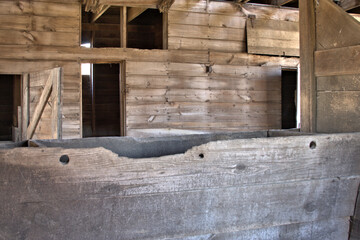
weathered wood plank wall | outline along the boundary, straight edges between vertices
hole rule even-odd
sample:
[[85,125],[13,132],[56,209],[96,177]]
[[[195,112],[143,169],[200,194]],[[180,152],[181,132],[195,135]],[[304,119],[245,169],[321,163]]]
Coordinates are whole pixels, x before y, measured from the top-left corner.
[[168,129],[206,130],[252,130],[281,128],[281,67],[240,66],[212,65],[208,73],[206,65],[200,64],[192,64],[165,62],[154,63],[138,62],[127,62],[126,73],[126,82],[127,92],[126,97],[127,133],[131,136],[138,136],[139,131],[154,128],[163,130]]
[[266,7],[256,6],[257,7],[247,6],[242,9],[231,3],[211,1],[207,3],[205,0],[197,1],[193,3],[184,0],[180,0],[175,2],[169,12],[169,24],[168,28],[169,34],[169,40],[168,45],[170,49],[202,50],[206,51],[209,50],[234,53],[239,52],[246,52],[247,41],[246,40],[246,22],[249,15],[253,15],[257,18],[270,20],[271,19],[294,22],[298,22],[298,11],[289,9],[278,9],[270,7]]
[[359,68],[360,64],[359,50],[360,44],[360,23],[339,7],[331,2],[326,0],[321,0],[316,7],[316,40],[315,67],[317,103],[316,104],[317,108],[316,129],[319,132],[349,132],[360,131],[360,93],[359,83],[360,79],[360,72]]
[[[2,0],[0,3],[0,47],[7,49],[15,49],[25,47],[22,51],[18,49],[20,54],[32,47],[47,47],[51,49],[58,47],[75,47],[79,46],[80,40],[80,4],[78,0],[68,0],[64,1],[56,0],[42,0],[22,1]],[[19,74],[27,72],[35,72],[41,70],[45,70],[59,66],[63,67],[62,97],[63,129],[63,137],[68,138],[81,137],[81,103],[80,105],[81,95],[80,66],[75,57],[70,61],[63,61],[57,57],[55,52],[47,54],[53,61],[44,61],[33,56],[29,60],[25,60],[2,56],[0,62],[0,74]]]

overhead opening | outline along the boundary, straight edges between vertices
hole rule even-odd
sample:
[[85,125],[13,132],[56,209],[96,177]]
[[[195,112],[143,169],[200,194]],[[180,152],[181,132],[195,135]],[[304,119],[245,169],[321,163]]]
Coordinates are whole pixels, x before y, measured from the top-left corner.
[[19,127],[21,119],[21,75],[0,75],[0,141],[17,141],[19,134]]
[[[135,18],[128,22],[127,31],[127,48],[150,49],[163,49],[163,14],[158,11],[160,10],[154,9],[147,9]],[[130,11],[127,12],[130,13]]]
[[[163,38],[168,36],[163,36],[163,14],[156,9],[136,8],[133,7],[124,9],[121,7],[112,6],[107,9],[100,17],[93,21],[93,13],[85,11],[83,6],[82,17],[82,44],[86,43],[90,43],[91,47],[97,48],[112,47],[122,47],[144,49],[163,49]],[[123,21],[120,19],[126,19]]]

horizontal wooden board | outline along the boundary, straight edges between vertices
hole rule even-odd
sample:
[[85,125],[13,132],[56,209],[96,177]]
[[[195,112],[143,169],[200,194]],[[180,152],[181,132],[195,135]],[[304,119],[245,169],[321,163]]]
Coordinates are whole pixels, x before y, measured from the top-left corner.
[[64,46],[79,46],[79,37],[78,33],[53,32],[47,32],[27,31],[5,30],[0,30],[0,44],[7,45],[11,45],[15,44],[22,45],[32,44],[39,45]]
[[359,74],[351,75],[332,76],[326,77],[317,77],[317,91],[360,91],[360,72]]
[[139,104],[135,103],[128,103],[126,107],[129,116],[145,115],[152,116],[168,114],[176,115],[194,115],[203,114],[226,115],[234,115],[249,114],[253,115],[268,114],[280,114],[281,110],[281,105],[276,103],[270,103],[266,104],[262,103],[215,103],[181,102],[159,103],[150,103]]
[[[359,53],[360,49],[360,45],[356,45],[358,46],[354,46],[342,48],[336,48],[327,50],[315,51],[315,76],[331,76],[353,74],[360,74],[359,66],[360,62],[360,55]],[[341,59],[341,61],[338,60]]]
[[233,41],[215,40],[203,39],[187,38],[171,37],[170,39],[169,37],[168,47],[169,49],[182,50],[195,50],[208,51],[208,50],[224,52],[245,52],[246,48],[246,43],[241,41]]
[[298,23],[293,22],[281,21],[270,20],[256,19],[249,19],[247,22],[247,41],[248,53],[252,53],[270,55],[293,56],[299,56],[299,27]]
[[199,91],[195,89],[187,89],[184,93],[184,89],[128,89],[127,91],[128,93],[126,99],[127,103],[133,103],[138,102],[138,103],[151,101],[156,102],[216,102],[239,103],[262,102],[268,103],[266,102],[280,103],[281,99],[280,91],[257,91],[235,90],[205,90]]
[[126,78],[126,88],[137,89],[142,89],[146,88],[153,89],[167,89],[165,88],[174,89],[205,89],[230,90],[234,89],[243,90],[256,90],[260,91],[273,90],[280,90],[280,81],[279,76],[270,75],[264,78],[258,78],[252,76],[246,77],[233,78],[229,77],[211,77],[213,78],[205,77],[181,77],[159,76],[135,75],[128,75]]
[[219,40],[240,41],[245,41],[245,29],[240,29],[216,27],[201,26],[177,24],[169,24],[168,29],[168,37],[194,38],[214,40]]
[[253,66],[280,66],[286,68],[297,68],[299,64],[299,58],[293,57],[294,58],[284,57],[273,57],[269,56],[253,55],[245,53],[229,53],[213,52],[209,52],[211,64],[228,65]]

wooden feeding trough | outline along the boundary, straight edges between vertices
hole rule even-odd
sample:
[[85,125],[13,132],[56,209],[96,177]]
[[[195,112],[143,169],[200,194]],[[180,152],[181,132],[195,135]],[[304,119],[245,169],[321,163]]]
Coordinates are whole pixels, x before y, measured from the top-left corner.
[[215,134],[141,139],[125,138],[96,138],[58,141],[32,141],[29,145],[38,147],[20,147],[8,146],[0,151],[0,238],[8,239],[209,239],[348,239],[350,229],[354,237],[357,220],[354,214],[360,178],[360,133],[313,135],[303,135],[293,132],[261,131],[249,133]]

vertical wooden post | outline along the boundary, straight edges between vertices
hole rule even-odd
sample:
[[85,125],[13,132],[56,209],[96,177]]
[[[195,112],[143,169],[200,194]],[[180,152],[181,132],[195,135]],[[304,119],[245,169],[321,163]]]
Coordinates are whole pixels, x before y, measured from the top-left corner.
[[166,12],[161,13],[163,14],[163,19],[162,17],[163,25],[162,29],[163,31],[163,49],[166,50],[168,49],[168,13]]
[[125,48],[127,47],[127,8],[128,7],[124,6],[119,10],[121,11],[120,14],[120,47]]
[[61,124],[62,120],[60,103],[61,105],[61,68],[57,68],[52,70],[53,71],[52,86],[52,90],[51,94],[52,94],[51,98],[53,106],[52,109],[52,138],[55,139],[61,139],[62,128]]
[[119,94],[120,100],[119,98],[120,104],[120,135],[122,136],[126,136],[126,63],[127,62],[123,61],[118,65],[120,65],[119,84]]
[[300,26],[300,83],[301,99],[300,103],[301,111],[301,131],[306,132],[316,132],[316,80],[314,72],[314,53],[316,49],[316,34],[315,9],[314,0],[299,0],[300,20],[299,22]]
[[29,74],[23,74],[22,77],[22,95],[21,93],[22,98],[21,103],[22,101],[22,109],[21,130],[21,140],[23,141],[27,140],[27,130],[29,122]]

